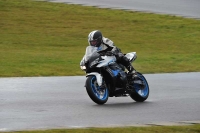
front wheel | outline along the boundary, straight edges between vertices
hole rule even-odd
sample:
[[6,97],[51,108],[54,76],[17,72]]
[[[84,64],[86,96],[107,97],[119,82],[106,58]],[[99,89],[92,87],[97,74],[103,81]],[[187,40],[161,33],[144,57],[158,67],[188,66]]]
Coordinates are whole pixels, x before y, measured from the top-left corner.
[[95,103],[99,104],[103,104],[107,102],[109,96],[109,92],[107,87],[105,85],[102,89],[97,83],[97,81],[96,76],[89,76],[86,81],[86,89],[89,96]]
[[146,100],[148,98],[149,94],[149,86],[146,79],[145,78],[141,73],[137,72],[137,74],[138,78],[134,80],[132,85],[134,90],[134,92],[130,94],[130,97],[134,100],[138,102],[142,102]]

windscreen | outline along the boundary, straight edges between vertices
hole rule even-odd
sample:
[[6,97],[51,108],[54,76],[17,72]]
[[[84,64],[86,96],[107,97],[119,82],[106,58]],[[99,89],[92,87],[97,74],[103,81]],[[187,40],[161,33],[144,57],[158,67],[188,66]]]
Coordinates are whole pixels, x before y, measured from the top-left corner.
[[86,48],[85,59],[86,63],[91,57],[92,56],[98,56],[99,54],[97,52],[97,47],[89,46]]

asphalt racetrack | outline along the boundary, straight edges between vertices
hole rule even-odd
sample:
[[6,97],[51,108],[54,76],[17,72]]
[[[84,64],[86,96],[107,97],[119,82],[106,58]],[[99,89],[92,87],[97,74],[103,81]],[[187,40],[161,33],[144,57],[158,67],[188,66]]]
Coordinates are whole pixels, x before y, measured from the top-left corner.
[[64,3],[79,4],[89,6],[96,6],[102,8],[108,8],[121,9],[137,11],[148,12],[163,14],[167,14],[192,18],[200,19],[200,0],[47,0],[45,1],[58,2]]
[[0,78],[0,131],[22,130],[33,129],[71,128],[88,127],[100,127],[125,126],[151,124],[155,124],[185,122],[193,121],[200,122],[200,78],[200,72],[195,73],[185,73],[163,74],[144,74],[150,86],[150,94],[148,100],[142,103],[138,103],[134,101],[129,97],[111,97],[105,105],[97,105],[90,99],[84,87],[86,76],[58,77],[34,77],[12,78]]

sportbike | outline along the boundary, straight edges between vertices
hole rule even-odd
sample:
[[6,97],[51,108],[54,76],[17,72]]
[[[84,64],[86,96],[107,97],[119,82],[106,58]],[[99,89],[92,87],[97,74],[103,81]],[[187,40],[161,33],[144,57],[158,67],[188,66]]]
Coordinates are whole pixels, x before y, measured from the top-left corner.
[[[86,54],[87,64],[86,62],[85,66],[81,66],[81,69],[86,71],[86,77],[87,77],[85,85],[87,92],[89,96],[94,102],[98,104],[102,104],[106,103],[109,97],[116,97],[129,96],[134,100],[137,102],[142,102],[146,100],[148,98],[149,94],[149,87],[147,81],[143,75],[137,71],[135,75],[129,73],[125,71],[125,67],[121,64],[117,62],[115,55],[110,52],[111,48],[107,48],[106,50],[98,51],[95,52],[91,54]],[[128,58],[131,63],[137,58],[136,53],[137,52],[131,52],[124,55]]]

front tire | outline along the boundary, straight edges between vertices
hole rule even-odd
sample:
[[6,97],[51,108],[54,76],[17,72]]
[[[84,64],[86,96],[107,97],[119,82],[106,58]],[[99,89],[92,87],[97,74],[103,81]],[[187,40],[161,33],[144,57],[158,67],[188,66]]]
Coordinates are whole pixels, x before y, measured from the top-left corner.
[[86,81],[86,89],[89,96],[95,103],[99,104],[103,104],[107,102],[109,96],[109,92],[107,87],[103,88],[100,88],[98,84],[97,85],[97,81],[96,76],[92,75],[94,76],[89,76]]
[[146,79],[145,78],[141,73],[137,72],[138,77],[139,77],[138,79],[143,82],[143,85],[142,86],[136,83],[131,84],[133,85],[134,92],[130,94],[130,97],[137,102],[142,102],[146,100],[148,98],[149,94],[149,86]]

